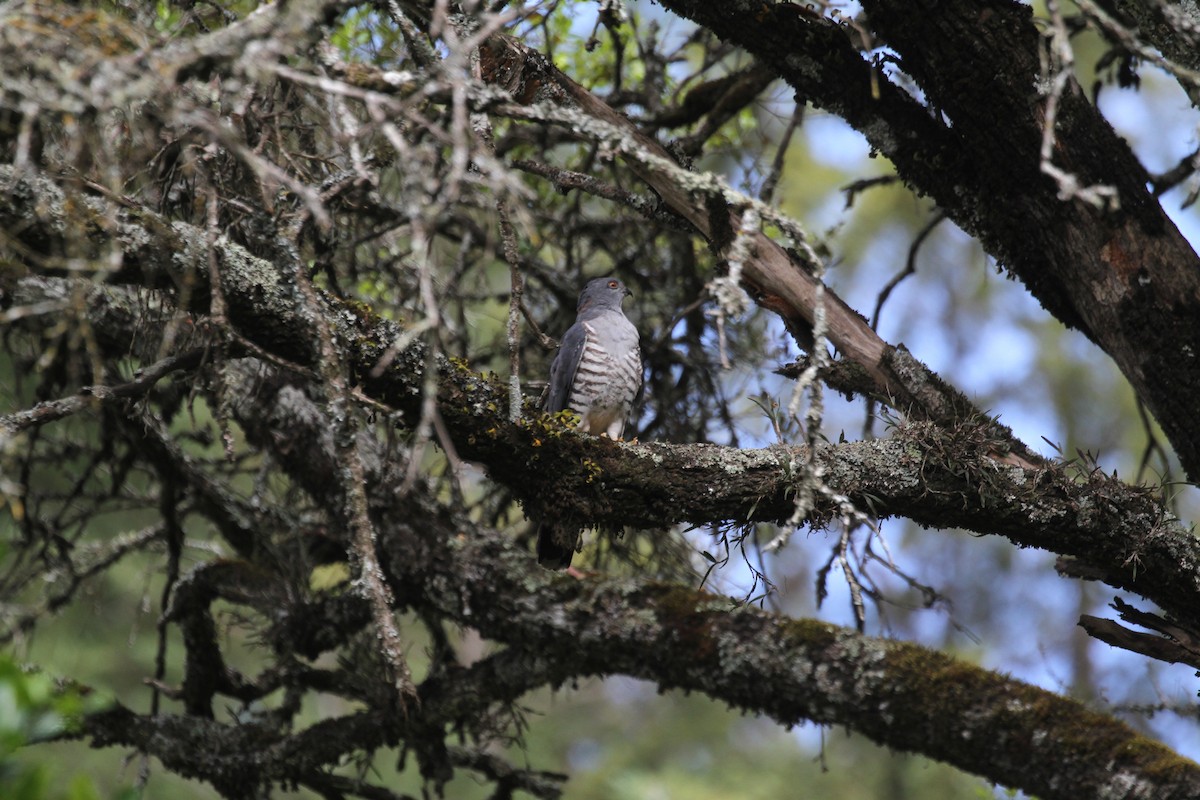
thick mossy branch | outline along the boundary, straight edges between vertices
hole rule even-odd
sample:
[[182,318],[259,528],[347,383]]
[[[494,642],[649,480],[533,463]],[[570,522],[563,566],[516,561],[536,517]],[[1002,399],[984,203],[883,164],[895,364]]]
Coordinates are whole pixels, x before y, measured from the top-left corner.
[[[528,557],[501,536],[479,535],[455,539],[431,562],[415,563],[398,541],[391,565],[398,590],[415,603],[437,598],[438,609],[490,638],[518,643],[558,666],[557,678],[618,673],[640,676],[661,686],[702,692],[736,707],[761,712],[788,726],[806,721],[848,726],[891,748],[921,752],[1041,797],[1186,798],[1200,791],[1200,767],[1116,721],[1048,692],[912,644],[873,638],[820,622],[789,619],[688,588],[630,580],[579,580],[521,568]],[[470,575],[472,579],[451,593],[438,590],[447,575]]]
[[[987,422],[967,420],[951,431],[926,422],[901,425],[887,439],[819,446],[815,457],[829,490],[882,517],[906,517],[928,526],[1002,535],[1014,543],[1074,557],[1104,569],[1110,584],[1138,593],[1183,619],[1193,619],[1200,604],[1200,541],[1167,512],[1154,491],[1129,485],[1097,471],[1086,474],[1062,465],[1029,468],[1008,463]],[[440,406],[462,455],[485,464],[494,479],[506,483],[530,507],[584,524],[612,527],[662,527],[683,522],[781,522],[792,516],[806,451],[802,446],[743,449],[704,444],[622,443],[576,435],[559,420],[535,412],[514,424],[506,423],[505,386],[455,366],[442,373]],[[818,526],[839,511],[831,500],[823,500],[807,521]],[[381,397],[393,403],[391,391]]]
[[421,700],[408,718],[380,709],[327,720],[292,734],[253,721],[235,726],[173,715],[140,716],[121,706],[87,717],[79,731],[97,746],[127,746],[152,754],[177,773],[209,781],[229,796],[249,796],[252,788],[296,780],[367,748],[421,738],[426,725],[442,726],[494,704],[511,702],[539,685],[595,675],[626,674],[657,682],[662,687],[702,692],[738,708],[765,714],[788,726],[805,722],[848,726],[893,749],[919,752],[1044,798],[1115,797],[1166,800],[1195,797],[1200,790],[1200,767],[1117,722],[1068,699],[913,644],[875,638],[816,621],[790,619],[695,590],[629,579],[579,580],[528,567],[529,556],[506,537],[453,516],[429,519],[419,534],[429,539],[421,557],[414,557],[413,530],[381,526],[381,547],[400,604],[458,622],[511,647],[465,670],[427,680],[419,687]]
[[[389,352],[404,330],[372,314],[367,306],[328,300],[328,321],[364,393],[400,411],[410,426],[419,420],[428,363],[438,368],[438,409],[460,455],[485,465],[494,479],[507,484],[529,505],[585,525],[663,527],[676,523],[780,521],[790,518],[804,453],[798,449],[742,450],[701,445],[629,445],[574,435],[565,422],[543,416],[527,405],[518,424],[508,423],[507,388],[460,363],[431,355],[418,343],[393,356]],[[888,440],[825,446],[817,453],[829,489],[882,516],[906,516],[925,525],[1003,535],[1013,542],[1079,558],[1103,571],[1112,585],[1134,591],[1188,621],[1200,606],[1200,545],[1149,492],[1097,474],[1078,480],[1057,465],[1023,466],[1008,463],[1008,439],[997,437],[993,421],[964,417],[952,431],[923,423],[901,428]],[[280,270],[231,243],[217,240],[220,272],[230,326],[262,349],[306,366],[311,363],[312,320]],[[121,215],[112,239],[128,248],[141,280],[152,285],[203,286],[208,247],[199,230],[179,222],[167,227],[145,211],[135,218]],[[0,200],[0,221],[19,220],[18,232],[30,248],[71,239],[62,215],[43,212],[65,203],[63,192],[50,181],[19,178],[18,191]],[[140,294],[109,286],[89,289],[90,316],[120,353],[146,331],[139,321]],[[48,291],[66,292],[54,279],[26,278],[17,282],[16,297],[27,303]],[[829,504],[817,507],[811,522],[818,524],[836,510]],[[385,354],[390,362],[378,377],[372,377]],[[200,291],[188,291],[197,312]],[[100,201],[76,198],[75,205]]]

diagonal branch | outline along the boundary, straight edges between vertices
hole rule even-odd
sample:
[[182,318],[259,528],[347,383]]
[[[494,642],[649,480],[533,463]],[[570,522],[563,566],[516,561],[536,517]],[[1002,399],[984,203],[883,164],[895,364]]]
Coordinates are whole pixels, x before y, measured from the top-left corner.
[[833,21],[799,13],[793,3],[766,7],[752,0],[664,0],[664,6],[694,21],[768,64],[802,96],[844,118],[890,159],[904,180],[935,199],[948,215],[1016,275],[1052,315],[1083,332],[1113,358],[1146,406],[1151,409],[1191,477],[1200,476],[1200,415],[1194,414],[1194,387],[1200,383],[1200,270],[1195,252],[1147,189],[1149,176],[1128,147],[1073,81],[1060,99],[1055,156],[1083,185],[1103,184],[1117,187],[1121,211],[1107,215],[1081,202],[1063,202],[1056,182],[1040,173],[1045,117],[1038,35],[1029,6],[1007,0],[957,0],[939,4],[937,15],[912,14],[912,3],[890,0],[864,2],[866,17],[928,99],[929,109],[914,101],[863,58],[842,26]]
[[[759,305],[779,315],[804,347],[818,307],[823,305],[828,341],[848,358],[858,364],[874,386],[874,393],[910,416],[946,423],[980,414],[970,401],[903,349],[893,347],[878,336],[866,320],[817,278],[816,258],[795,225],[758,199],[735,192],[714,176],[689,172],[678,164],[656,140],[644,134],[624,116],[566,76],[538,52],[503,34],[492,35],[481,48],[482,77],[495,89],[479,91],[472,97],[480,109],[510,117],[565,126],[620,153],[634,172],[660,197],[667,209],[691,225],[721,257],[729,257],[736,238],[746,252],[740,277],[743,285]],[[735,238],[744,208],[753,206],[763,217],[790,231],[796,242],[787,250],[760,230],[747,231],[745,236]],[[1038,464],[1041,458],[998,423],[993,423],[997,437],[1005,441],[1012,458]],[[355,79],[377,89],[387,82],[368,68],[358,70]],[[511,96],[520,102],[501,102]],[[497,98],[495,88],[505,93]]]
[[[879,395],[889,398],[890,405],[918,418],[947,424],[971,416],[982,416],[970,401],[903,349],[893,347],[878,336],[866,320],[816,277],[815,256],[801,238],[788,250],[759,230],[740,232],[742,207],[752,205],[782,226],[788,225],[775,211],[746,196],[738,195],[713,176],[699,176],[680,167],[661,145],[638,130],[629,120],[557,69],[539,53],[508,37],[496,34],[482,47],[483,76],[518,97],[537,100],[537,104],[495,106],[494,111],[515,117],[568,125],[604,142],[624,156],[630,168],[660,196],[667,207],[693,225],[721,257],[730,258],[735,242],[739,245],[742,284],[759,305],[779,315],[803,347],[807,342],[803,332],[812,330],[818,307],[823,310],[827,340],[865,371]],[[1042,458],[1014,437],[1007,428],[993,421],[995,437],[1005,442],[1012,459],[1035,465]]]

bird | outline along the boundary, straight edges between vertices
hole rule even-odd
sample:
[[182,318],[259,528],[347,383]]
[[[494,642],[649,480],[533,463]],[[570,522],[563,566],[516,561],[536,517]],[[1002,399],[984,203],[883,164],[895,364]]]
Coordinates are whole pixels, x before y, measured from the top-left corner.
[[[548,412],[573,411],[579,416],[578,429],[590,435],[621,439],[634,400],[641,387],[643,374],[638,331],[622,311],[622,301],[633,293],[616,276],[590,279],[579,296],[576,320],[563,336],[559,349],[551,365],[544,409]],[[538,523],[537,558],[542,565],[559,569],[569,568],[579,533],[545,521]]]

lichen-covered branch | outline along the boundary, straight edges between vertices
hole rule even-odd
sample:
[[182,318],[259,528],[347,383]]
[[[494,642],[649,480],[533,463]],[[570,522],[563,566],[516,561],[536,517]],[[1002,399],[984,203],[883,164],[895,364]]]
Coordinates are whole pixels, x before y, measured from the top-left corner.
[[1084,185],[1104,184],[1116,187],[1121,211],[1109,214],[1059,196],[1059,185],[1040,173],[1043,107],[1037,33],[1029,6],[1003,0],[942,2],[934,15],[913,14],[911,3],[887,0],[864,3],[866,22],[899,54],[904,71],[916,81],[937,113],[933,114],[861,56],[846,27],[781,3],[767,11],[751,0],[711,3],[694,0],[666,0],[664,6],[693,20],[762,60],[804,97],[846,119],[894,163],[900,176],[934,198],[954,221],[973,234],[1061,321],[1084,332],[1113,358],[1163,428],[1190,476],[1200,475],[1200,415],[1194,414],[1194,387],[1200,380],[1200,322],[1200,270],[1195,252],[1149,192],[1147,172],[1077,85],[1064,93],[1056,133],[1057,156]]
[[[916,425],[902,430],[890,440],[843,444],[819,453],[831,490],[866,503],[882,516],[906,516],[924,524],[1004,535],[1019,544],[1079,557],[1104,570],[1110,584],[1135,591],[1186,619],[1200,605],[1200,547],[1150,493],[1096,473],[1078,481],[1061,467],[1012,464],[1006,457],[1010,441],[993,437],[989,420],[967,418],[955,429]],[[581,525],[659,527],[676,523],[782,521],[790,517],[797,477],[788,473],[792,453],[783,448],[749,451],[713,447],[659,444],[629,446],[570,435],[565,426],[535,416],[531,407],[517,424],[508,422],[507,395],[501,387],[453,362],[440,360],[439,411],[461,455],[485,464],[499,481],[511,475],[517,496]],[[218,242],[230,324],[269,352],[311,364],[312,320],[274,266],[227,242]],[[395,325],[374,317],[365,309],[330,301],[327,314],[365,393],[402,412],[411,426],[419,417],[427,357],[419,345],[399,354],[381,376],[369,377],[399,333]],[[168,228],[145,212],[126,222],[120,239],[138,243],[127,256],[145,275],[190,282],[187,267],[205,263],[203,237],[182,222]],[[36,204],[62,203],[61,191],[47,182],[23,181],[24,190],[0,205],[0,215],[24,219],[26,236],[53,236],[54,216],[29,221]],[[117,321],[109,329],[119,351],[138,329],[135,304],[122,314],[107,301],[115,290],[96,288],[95,318]],[[18,284],[18,297],[27,302],[38,301],[45,279],[33,277]],[[813,522],[834,511],[819,508]]]
[[[690,587],[688,525],[741,541],[756,587],[792,569],[790,558],[754,565],[756,525],[839,529],[817,587],[840,565],[860,619],[875,563],[928,599],[983,592],[967,614],[1002,616],[1001,588],[975,574],[907,575],[875,527],[907,519],[904,548],[964,530],[1059,554],[1064,576],[1105,582],[1158,605],[1152,612],[1115,603],[1122,616],[1164,638],[1083,616],[1093,635],[1150,657],[1198,664],[1200,542],[1157,493],[1090,467],[1043,458],[902,346],[887,341],[822,281],[826,262],[800,224],[766,200],[790,179],[772,124],[742,126],[791,102],[765,93],[782,78],[797,95],[785,138],[800,130],[809,103],[846,118],[897,170],[886,179],[928,196],[1020,278],[1052,314],[1097,340],[1131,377],[1194,475],[1200,462],[1190,352],[1199,350],[1195,259],[1145,188],[1145,173],[1071,80],[1068,20],[1051,12],[1052,49],[1019,2],[949,0],[927,15],[898,0],[864,0],[856,20],[787,3],[663,1],[701,24],[685,41],[601,4],[607,41],[571,42],[556,8],[539,5],[297,0],[280,4],[17,2],[0,11],[0,381],[8,407],[0,410],[0,595],[13,639],[80,597],[78,588],[121,560],[162,586],[156,622],[157,656],[141,670],[153,695],[148,708],[127,693],[68,735],[137,752],[232,799],[303,788],[323,796],[402,797],[378,782],[372,763],[401,754],[433,795],[468,773],[503,795],[559,796],[566,777],[497,754],[524,730],[526,696],[590,676],[627,675],[711,697],[780,722],[846,726],[893,750],[918,752],[1038,796],[1200,797],[1200,768],[1102,713],[931,649],[759,609]],[[567,415],[545,415],[521,392],[549,369],[553,334],[567,329],[580,283],[605,269],[636,289],[648,392],[633,413],[641,443],[580,436]],[[815,389],[809,418],[773,416],[772,386],[761,394],[780,443],[747,449],[740,381],[792,357],[796,343],[811,356],[791,373],[894,408],[884,439],[824,440]],[[520,514],[602,531],[596,563],[632,555],[609,573],[565,577],[537,567]],[[689,163],[730,146],[755,159],[743,190]],[[1114,186],[1120,207],[1090,208],[1070,186]],[[1148,52],[1124,16],[1106,28],[1118,46]],[[1097,0],[1081,5],[1083,26],[1121,4]],[[1176,3],[1156,3],[1153,20],[1173,20]],[[312,719],[314,695],[339,698]]]
[[[512,702],[533,688],[591,675],[626,674],[651,680],[664,687],[698,691],[790,725],[807,721],[846,726],[892,748],[919,752],[1048,799],[1106,795],[1159,800],[1192,797],[1200,788],[1200,767],[1139,736],[1125,725],[1048,692],[909,643],[878,639],[815,621],[794,620],[691,589],[637,579],[572,578],[527,568],[531,557],[506,538],[447,510],[422,516],[419,530],[408,524],[410,513],[389,513],[385,506],[409,500],[379,498],[376,511],[386,565],[399,605],[466,625],[510,647],[464,670],[435,674],[418,686],[418,699],[407,716],[375,710],[329,719],[293,734],[272,729],[269,718],[232,727],[190,717],[142,717],[120,707],[89,717],[81,730],[98,746],[136,746],[152,753],[175,771],[208,780],[230,796],[277,781],[300,781],[360,748],[430,740],[421,731],[453,724],[481,707]],[[216,564],[204,578],[206,596],[255,607],[266,604],[281,621],[294,615],[313,627],[322,613],[319,607],[292,608],[284,596],[271,601],[258,582],[239,577],[247,567]],[[310,683],[332,691],[337,676],[312,676]],[[425,753],[426,767],[437,770],[437,753]]]
[[[818,622],[793,620],[732,603],[730,599],[678,587],[633,580],[579,580],[523,571],[518,563],[526,557],[501,538],[481,535],[461,538],[439,551],[432,562],[414,563],[403,548],[393,561],[398,586],[411,586],[405,597],[426,604],[432,596],[440,610],[490,637],[536,648],[564,680],[573,675],[623,673],[645,678],[663,686],[703,692],[738,707],[764,713],[787,725],[809,721],[848,726],[891,748],[921,752],[1041,797],[1114,796],[1160,800],[1191,797],[1200,790],[1200,767],[1137,735],[1128,727],[1053,694],[908,643],[873,638]],[[468,572],[475,577],[465,592],[428,592],[421,587],[439,583],[444,570],[446,575]],[[977,742],[989,742],[983,759]]]

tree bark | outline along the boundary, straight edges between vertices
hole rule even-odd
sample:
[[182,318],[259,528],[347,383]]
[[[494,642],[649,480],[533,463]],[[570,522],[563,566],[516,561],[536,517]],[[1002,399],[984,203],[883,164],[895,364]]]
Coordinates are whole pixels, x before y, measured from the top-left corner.
[[[56,610],[86,580],[133,548],[170,541],[152,712],[135,714],[128,703],[84,716],[79,734],[98,746],[133,747],[231,797],[257,797],[273,782],[335,796],[386,792],[330,771],[377,748],[405,746],[436,789],[461,766],[495,781],[497,797],[518,789],[553,798],[563,777],[510,767],[484,748],[519,722],[518,700],[532,690],[594,675],[624,674],[707,695],[781,722],[847,726],[892,749],[919,752],[1041,797],[1200,797],[1200,768],[1107,715],[931,649],[774,613],[652,578],[563,577],[539,569],[511,528],[514,499],[555,521],[610,529],[796,521],[798,494],[815,493],[801,521],[816,526],[859,512],[986,534],[1060,554],[1063,574],[1102,581],[1155,602],[1165,614],[1117,610],[1187,648],[1085,617],[1089,631],[1142,653],[1193,662],[1200,619],[1200,542],[1156,494],[1090,468],[1045,460],[901,347],[888,342],[822,282],[822,265],[796,224],[710,175],[695,173],[610,104],[498,29],[445,18],[445,63],[398,10],[428,3],[383,3],[420,76],[340,62],[314,47],[351,2],[295,0],[206,27],[159,42],[73,45],[119,18],[38,6],[0,33],[0,51],[18,62],[17,31],[42,28],[58,36],[59,68],[0,68],[22,106],[0,97],[0,206],[0,314],[13,335],[80,371],[38,384],[38,403],[0,419],[0,457],[28,443],[23,477],[92,459],[70,496],[50,487],[22,531],[23,587],[63,580],[39,610]],[[1040,56],[1047,45],[1025,6],[1003,0],[925,4],[865,0],[862,21],[837,23],[790,3],[663,1],[758,59],[729,89],[735,96],[675,152],[693,153],[723,119],[779,75],[803,98],[846,118],[916,191],[930,195],[1062,321],[1081,330],[1112,356],[1156,415],[1193,479],[1200,474],[1200,423],[1193,394],[1200,381],[1200,264],[1151,194],[1144,169],[1072,81],[1060,97],[1049,162],[1042,152],[1048,100]],[[522,252],[505,232],[505,262],[490,263],[486,210],[528,196],[477,126],[483,113],[546,126],[616,154],[662,202],[650,211],[621,186],[608,192],[676,235],[691,303],[715,265],[693,253],[694,236],[815,356],[814,326],[854,370],[858,389],[905,414],[886,439],[747,449],[702,444],[624,443],[581,436],[496,379],[435,351],[443,320],[426,257],[461,246],[457,271],[478,254],[481,292],[491,268],[512,269],[508,363],[516,364]],[[184,151],[170,180],[140,165],[124,173],[115,147],[106,170],[70,161],[73,144],[118,130]],[[431,442],[486,469],[501,500],[465,509],[459,484],[422,485],[422,447]],[[314,290],[311,275],[338,282],[377,278],[404,311],[428,316],[397,325],[365,305]],[[271,661],[253,676],[227,661],[217,614],[230,605],[252,625]],[[84,559],[91,518],[133,508],[164,519]],[[431,642],[427,674],[409,681],[395,611],[411,613]],[[180,575],[178,553],[189,514],[222,540],[219,554]],[[469,628],[504,648],[466,666],[454,654],[443,626]],[[326,691],[364,708],[302,728],[301,698]],[[83,443],[41,435],[54,422],[96,410]],[[186,393],[204,397],[217,436],[204,423],[177,435]],[[166,685],[166,631],[182,635],[181,684]],[[1084,189],[1113,187],[1120,206],[1098,209]],[[330,588],[313,585],[316,572],[340,565],[348,577]],[[880,42],[898,57],[891,68],[862,55]],[[896,67],[918,84],[920,100],[891,78]],[[786,231],[787,247],[762,233],[762,219]],[[181,702],[180,714],[162,712],[158,696]],[[243,704],[223,718],[222,696]],[[334,221],[354,229],[337,241]],[[33,627],[28,612],[10,631]]]
[[936,14],[914,13],[919,6],[898,0],[865,2],[866,25],[900,55],[900,67],[920,84],[929,108],[919,104],[858,53],[849,26],[803,14],[791,3],[765,8],[748,0],[665,0],[663,6],[700,24],[768,64],[804,98],[844,118],[895,164],[899,176],[919,191],[932,197],[960,227],[976,236],[1003,267],[1019,278],[1053,316],[1082,332],[1112,357],[1164,430],[1191,479],[1200,479],[1200,424],[1193,387],[1200,385],[1200,260],[1148,190],[1149,175],[1072,79],[1061,100],[1052,159],[1085,186],[1100,184],[1116,188],[1120,208],[1102,211],[1076,198],[1061,198],[1058,185],[1040,170],[1045,98],[1037,89],[1048,81],[1039,70],[1040,38],[1028,7],[1008,0],[939,2]]
[[[817,456],[830,490],[879,515],[908,517],[922,524],[1006,536],[1012,543],[1075,557],[1112,586],[1134,592],[1200,627],[1200,544],[1150,490],[1134,487],[1094,470],[1080,477],[1059,465],[1024,466],[1008,462],[988,420],[978,417],[948,429],[928,424],[903,425],[890,439],[820,446]],[[508,421],[507,388],[448,360],[438,360],[438,407],[460,455],[486,465],[492,478],[506,484],[526,503],[582,525],[653,527],[679,523],[784,521],[792,515],[807,451],[782,447],[752,450],[706,445],[626,444],[572,435],[568,427],[538,414],[531,402],[516,425]],[[218,247],[231,324],[269,352],[308,367],[314,356],[296,343],[311,341],[311,319],[272,264],[252,257],[237,245],[222,243]],[[394,324],[330,299],[326,314],[365,393],[399,410],[413,424],[419,419],[427,358],[419,345],[397,355],[382,376],[371,377],[381,357],[402,333]],[[125,260],[138,265],[144,279],[193,283],[207,245],[199,232],[179,222],[169,227],[144,212],[128,222],[119,239],[132,243]],[[51,247],[66,232],[56,228],[58,216],[35,217],[35,208],[56,208],[66,200],[54,184],[29,182],[0,204],[0,219],[22,220],[25,241]],[[147,327],[139,316],[140,296],[102,287],[93,290],[91,316],[115,353],[125,352]],[[70,294],[58,284],[31,277],[18,284],[18,300],[29,303]],[[823,500],[808,521],[818,525],[839,513],[836,501]],[[235,546],[246,539],[241,526],[228,522]],[[95,200],[76,198],[70,203],[80,208]],[[310,465],[321,476],[333,470]]]

